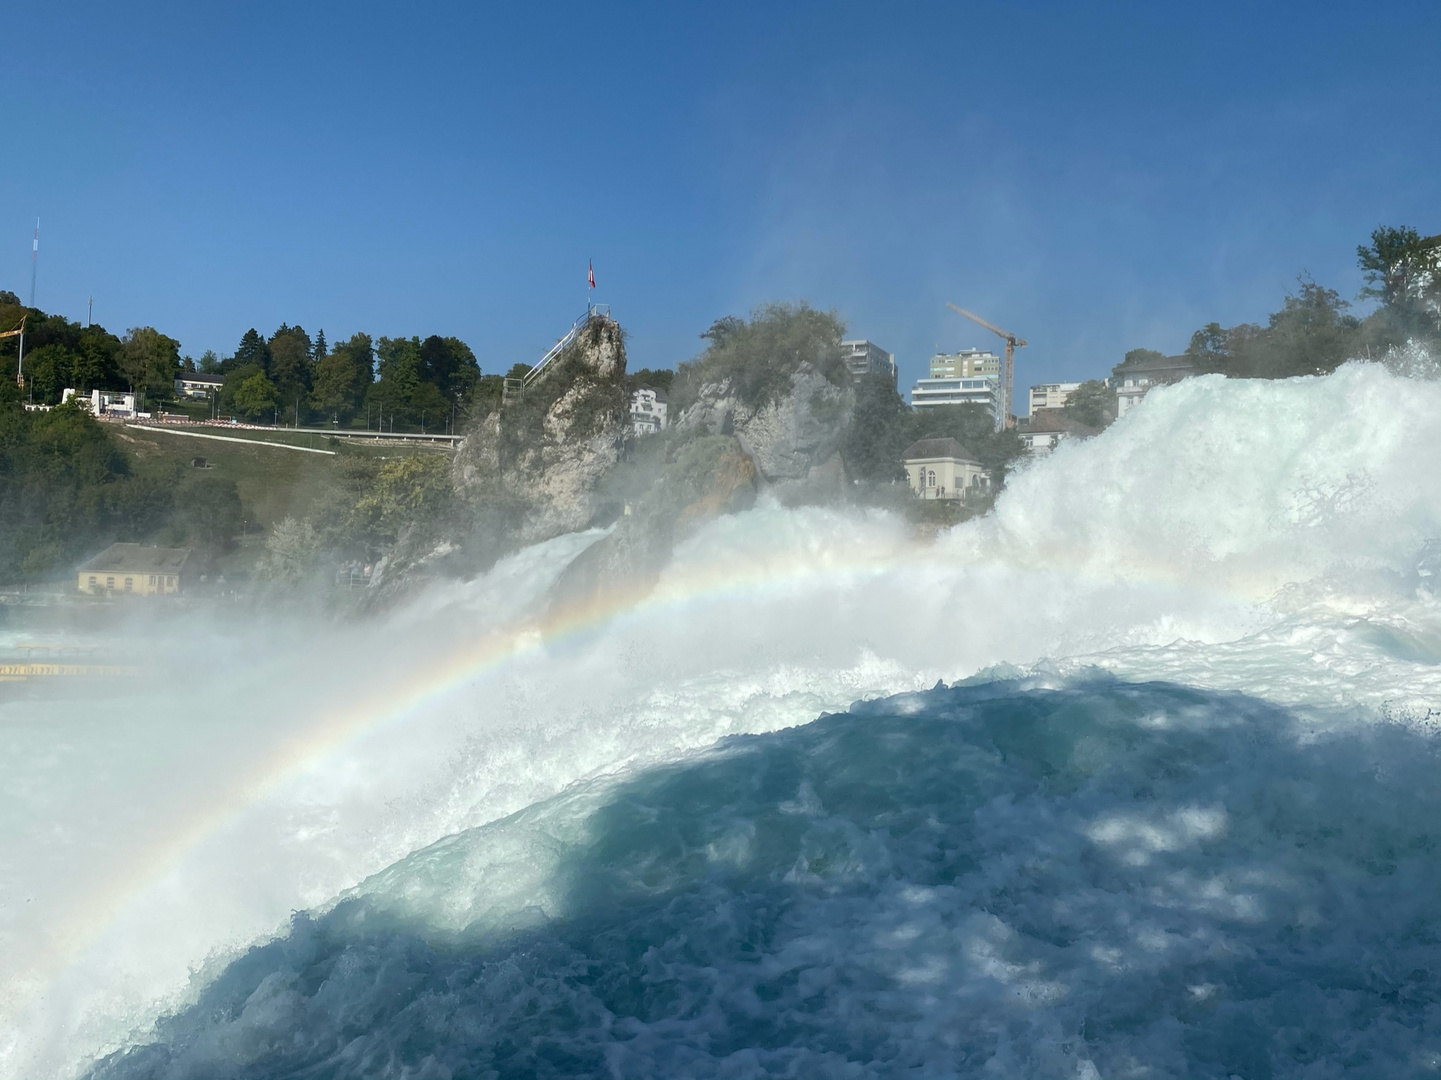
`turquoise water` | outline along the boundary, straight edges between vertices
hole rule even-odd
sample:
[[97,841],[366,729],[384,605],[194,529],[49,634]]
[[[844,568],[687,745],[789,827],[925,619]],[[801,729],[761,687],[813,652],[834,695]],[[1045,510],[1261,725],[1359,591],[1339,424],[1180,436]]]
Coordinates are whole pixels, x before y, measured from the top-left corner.
[[1284,383],[1197,378],[1156,392],[1098,439],[1069,444],[1012,475],[992,514],[933,537],[893,516],[848,506],[788,507],[770,499],[687,534],[652,592],[578,625],[545,622],[555,579],[599,534],[561,536],[359,625],[193,617],[125,626],[163,676],[61,700],[0,699],[0,1080],[98,1078],[670,1076],[1413,1077],[1441,1072],[1437,740],[1441,727],[1441,489],[1441,378],[1368,364]]
[[[730,738],[709,751],[614,782],[585,785],[504,820],[443,839],[370,879],[326,913],[296,915],[287,933],[233,961],[188,1008],[162,1021],[155,1041],[105,1060],[93,1077],[403,1077],[1096,1076],[1241,1077],[1415,1076],[1441,1070],[1441,803],[1436,739],[1397,724],[1322,734],[1281,708],[1242,695],[1097,679],[1051,690],[1012,681],[915,693],[878,700],[788,731]],[[478,900],[521,862],[527,884],[497,907]]]

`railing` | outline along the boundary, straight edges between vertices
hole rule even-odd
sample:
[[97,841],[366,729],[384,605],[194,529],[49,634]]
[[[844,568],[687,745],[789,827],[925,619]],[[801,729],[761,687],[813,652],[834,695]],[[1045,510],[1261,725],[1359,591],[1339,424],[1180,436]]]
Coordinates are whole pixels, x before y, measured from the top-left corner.
[[584,315],[575,320],[567,332],[520,381],[522,391],[535,384],[547,368],[566,348],[572,344],[589,324],[593,318],[602,317],[608,318],[610,312],[609,305],[599,305],[591,304]]

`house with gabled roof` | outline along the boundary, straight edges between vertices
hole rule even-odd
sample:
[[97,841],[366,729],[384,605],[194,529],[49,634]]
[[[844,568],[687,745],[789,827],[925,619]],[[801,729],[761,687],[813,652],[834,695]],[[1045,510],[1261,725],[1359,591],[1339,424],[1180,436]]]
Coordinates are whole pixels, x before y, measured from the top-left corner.
[[963,499],[990,491],[990,475],[975,456],[953,437],[921,439],[903,452],[903,461],[914,495],[924,499]]

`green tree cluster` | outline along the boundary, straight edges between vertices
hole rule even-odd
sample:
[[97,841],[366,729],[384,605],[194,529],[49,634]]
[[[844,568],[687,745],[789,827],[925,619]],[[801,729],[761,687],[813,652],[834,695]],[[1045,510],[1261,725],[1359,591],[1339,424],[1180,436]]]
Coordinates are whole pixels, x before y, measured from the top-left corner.
[[[64,388],[74,388],[85,396],[93,389],[127,390],[131,384],[123,362],[126,343],[97,324],[86,327],[59,316],[22,306],[12,292],[0,292],[0,330],[16,329],[25,317],[25,368],[27,397],[40,404],[59,404]],[[0,380],[14,384],[19,360],[19,338],[0,338]],[[127,332],[127,341],[139,337],[131,356],[143,345],[162,346],[150,336],[155,331],[144,328]],[[170,392],[173,383],[156,388],[165,399]]]
[[[1104,428],[1116,418],[1117,411],[1116,392],[1103,380],[1086,380],[1067,399],[1063,412],[1073,420],[1088,427],[1098,429]],[[1153,350],[1139,349],[1126,353],[1127,361],[1137,354],[1148,354],[1155,357],[1165,358],[1162,354]]]
[[1378,307],[1362,319],[1349,313],[1350,305],[1336,290],[1323,287],[1304,274],[1298,280],[1298,290],[1286,296],[1283,308],[1270,316],[1266,325],[1244,324],[1226,328],[1213,321],[1194,333],[1185,354],[1200,371],[1250,378],[1281,378],[1328,373],[1349,359],[1380,358],[1391,348],[1415,340],[1434,347],[1441,345],[1441,236],[1422,238],[1415,228],[1383,226],[1373,231],[1370,244],[1357,247],[1357,258],[1367,283],[1359,299],[1380,301]]
[[242,513],[234,483],[216,478],[187,476],[174,466],[137,467],[114,442],[105,428],[78,405],[66,404],[45,412],[27,412],[19,408],[13,392],[0,396],[0,582],[45,579],[68,569],[84,557],[116,541],[154,540],[199,547],[210,553],[229,549],[239,530]]
[[839,345],[846,329],[836,312],[822,312],[806,304],[767,303],[753,310],[749,322],[733,315],[717,320],[701,337],[710,343],[703,354],[692,361],[679,364],[672,387],[676,409],[693,402],[704,384],[728,382],[743,401],[760,408],[789,391],[793,375],[805,364],[813,365],[828,381],[844,386],[850,377]]

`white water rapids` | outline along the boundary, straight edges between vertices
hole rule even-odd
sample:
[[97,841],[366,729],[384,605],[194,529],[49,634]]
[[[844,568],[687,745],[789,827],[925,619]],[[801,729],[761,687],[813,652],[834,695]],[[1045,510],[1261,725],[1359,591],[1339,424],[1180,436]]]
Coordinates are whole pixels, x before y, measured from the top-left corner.
[[1200,377],[1156,392],[1098,439],[1062,447],[1012,478],[992,515],[925,542],[887,514],[773,506],[713,522],[681,547],[653,597],[607,619],[546,636],[531,630],[469,662],[444,660],[538,613],[551,582],[594,535],[566,537],[516,555],[473,583],[437,588],[386,619],[349,628],[151,623],[137,639],[167,674],[146,685],[62,700],[0,698],[0,1078],[82,1075],[125,1076],[815,1075],[1254,1076],[1409,1075],[1441,1068],[1441,859],[1435,726],[1441,703],[1441,382],[1350,364],[1328,378],[1243,382]]

